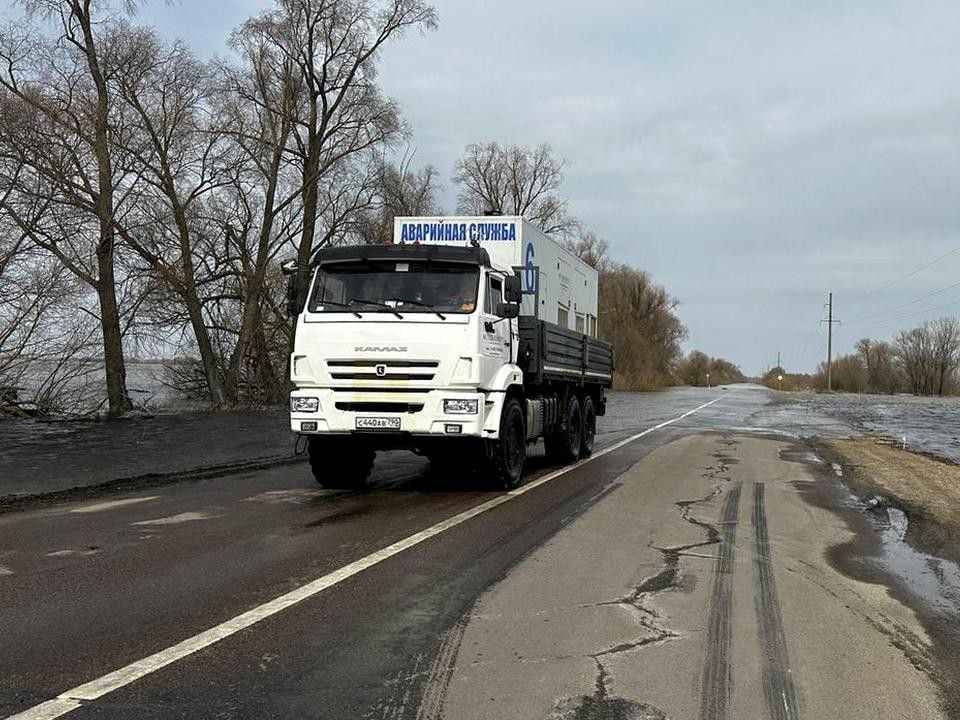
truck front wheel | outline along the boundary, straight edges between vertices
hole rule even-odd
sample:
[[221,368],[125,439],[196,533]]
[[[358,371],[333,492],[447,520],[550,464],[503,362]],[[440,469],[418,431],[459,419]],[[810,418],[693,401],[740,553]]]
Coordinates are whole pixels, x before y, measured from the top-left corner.
[[375,457],[375,451],[354,440],[340,436],[339,438],[311,436],[308,441],[309,458],[312,472],[317,482],[324,488],[337,489],[357,489],[364,485],[371,471]]
[[557,464],[568,464],[577,460],[581,453],[583,436],[583,419],[580,402],[576,396],[571,394],[567,403],[562,419],[562,424],[559,430],[546,436],[544,440],[546,454],[551,462]]
[[509,399],[502,412],[498,440],[486,440],[487,470],[491,476],[491,480],[495,487],[509,490],[518,486],[521,480],[526,458],[526,440],[524,415],[520,402],[515,399]]

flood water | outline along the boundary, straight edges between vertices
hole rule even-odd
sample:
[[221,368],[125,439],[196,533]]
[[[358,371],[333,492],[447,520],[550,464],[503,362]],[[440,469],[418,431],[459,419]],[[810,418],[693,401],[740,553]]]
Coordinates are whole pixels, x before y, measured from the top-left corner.
[[824,414],[863,432],[885,436],[899,442],[906,440],[907,448],[920,451],[960,463],[960,398],[926,398],[907,396],[882,396],[843,394],[835,395],[797,394],[789,396],[795,403],[813,414]]
[[910,523],[909,516],[901,509],[888,503],[884,498],[876,496],[862,500],[851,497],[851,503],[866,512],[879,531],[881,542],[881,552],[871,560],[895,577],[899,579],[903,588],[924,602],[926,607],[947,617],[960,617],[960,565],[953,561],[922,552],[909,543],[908,534]]

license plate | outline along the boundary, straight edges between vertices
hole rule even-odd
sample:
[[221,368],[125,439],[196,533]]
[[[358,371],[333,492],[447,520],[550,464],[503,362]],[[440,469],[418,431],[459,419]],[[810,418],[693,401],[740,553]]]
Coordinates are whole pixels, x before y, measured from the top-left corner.
[[357,417],[355,428],[360,429],[389,430],[399,430],[401,426],[401,419],[398,417]]

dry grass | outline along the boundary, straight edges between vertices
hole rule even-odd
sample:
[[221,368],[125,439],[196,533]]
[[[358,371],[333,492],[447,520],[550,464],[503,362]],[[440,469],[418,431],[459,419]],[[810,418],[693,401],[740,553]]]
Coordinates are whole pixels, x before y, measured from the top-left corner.
[[916,521],[924,526],[921,530],[927,549],[934,551],[949,549],[955,557],[960,547],[960,466],[903,449],[891,441],[878,438],[855,438],[857,439],[825,441],[826,448],[835,453],[849,471],[847,480],[856,491],[881,494],[895,500],[909,513],[912,522]]

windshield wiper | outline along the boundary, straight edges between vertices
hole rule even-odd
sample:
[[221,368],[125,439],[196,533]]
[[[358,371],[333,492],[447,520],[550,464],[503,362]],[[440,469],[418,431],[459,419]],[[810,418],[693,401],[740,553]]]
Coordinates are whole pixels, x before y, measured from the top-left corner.
[[348,306],[354,303],[363,303],[363,304],[376,306],[384,308],[399,318],[403,320],[403,315],[399,313],[396,309],[385,303],[361,298],[353,298],[348,302]]
[[443,320],[446,320],[446,316],[433,306],[419,301],[405,298],[394,297],[388,299],[391,301],[399,302],[425,308],[430,310]]
[[330,305],[347,309],[351,313],[357,317],[362,319],[362,315],[348,304],[334,301],[322,301],[317,304],[324,305]]

